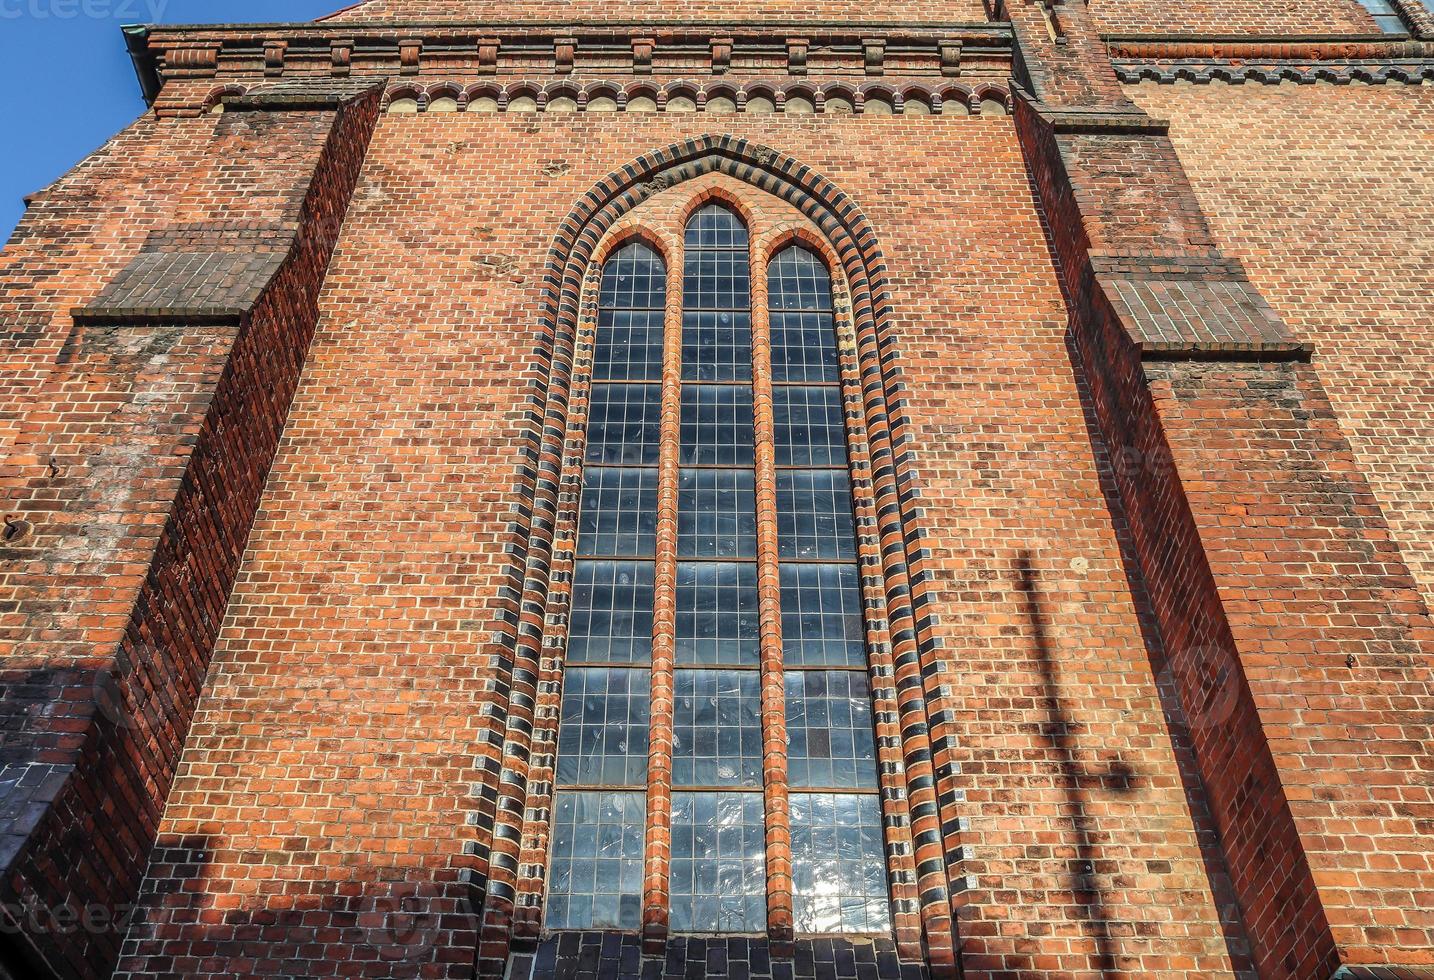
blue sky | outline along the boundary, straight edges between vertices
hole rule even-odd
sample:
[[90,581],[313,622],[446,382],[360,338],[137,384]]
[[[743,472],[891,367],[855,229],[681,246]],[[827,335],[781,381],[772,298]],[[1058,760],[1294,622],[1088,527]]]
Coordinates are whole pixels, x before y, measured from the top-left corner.
[[0,133],[5,133],[7,149],[0,153],[0,242],[7,240],[25,208],[21,198],[53,181],[145,110],[120,26],[131,23],[263,22],[308,20],[344,7],[350,0],[0,0],[0,108]]

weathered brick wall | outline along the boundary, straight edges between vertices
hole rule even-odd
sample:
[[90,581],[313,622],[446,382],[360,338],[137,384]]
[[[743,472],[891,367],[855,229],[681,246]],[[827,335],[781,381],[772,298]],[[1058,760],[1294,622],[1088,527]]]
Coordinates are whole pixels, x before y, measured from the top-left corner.
[[[970,975],[1099,976],[1104,971],[1212,976],[1233,971],[1186,796],[1199,790],[1176,760],[1142,629],[1065,346],[1065,313],[1010,121],[984,118],[822,118],[593,115],[484,116],[466,113],[382,118],[324,296],[323,317],[230,606],[206,692],[175,785],[143,901],[150,922],[132,932],[122,975],[468,976],[475,938],[459,878],[492,804],[469,795],[497,730],[486,714],[505,653],[492,634],[511,606],[509,539],[541,317],[542,278],[552,237],[574,203],[609,170],[685,136],[720,128],[782,149],[849,192],[875,225],[891,282],[894,342],[938,604],[921,626],[947,657],[957,788],[945,817],[968,819],[961,916]],[[416,928],[394,927],[380,913],[407,895],[418,914]]]
[[[1246,367],[1188,364],[1146,365],[1154,402],[1180,472],[1199,476],[1184,483],[1228,620],[1282,780],[1287,802],[1343,964],[1429,965],[1434,962],[1434,913],[1420,896],[1434,892],[1434,864],[1424,829],[1433,817],[1427,774],[1434,768],[1427,719],[1417,706],[1429,698],[1434,628],[1311,367],[1285,364]],[[1232,694],[1218,677],[1212,680],[1206,717],[1213,725]],[[1271,849],[1270,841],[1231,839],[1232,849]]]
[[[315,317],[315,300],[365,141],[362,110],[336,120],[334,113],[240,116],[166,125],[143,122],[44,194],[18,233],[4,298],[27,315],[45,318],[32,343],[17,344],[16,389],[31,380],[5,446],[4,505],[35,527],[5,550],[3,625],[5,712],[5,901],[37,910],[24,940],[60,976],[104,976],[116,956],[202,680],[213,640]],[[146,240],[189,238],[201,220],[258,229],[283,220],[302,227],[288,261],[244,324],[200,324],[178,321],[70,322],[70,304],[91,297]],[[115,203],[144,197],[138,220],[77,222],[99,183],[116,188]]]
[[1225,36],[1351,34],[1378,35],[1380,30],[1364,7],[1355,0],[1194,0],[1172,4],[1164,0],[1090,0],[1089,7],[1095,23],[1103,34],[1140,34],[1163,35],[1196,34]]
[[699,21],[717,21],[735,24],[754,24],[766,21],[791,23],[806,20],[822,22],[879,22],[982,23],[987,19],[982,0],[896,2],[891,0],[873,3],[856,0],[827,0],[815,7],[792,0],[770,2],[722,3],[717,0],[678,0],[674,2],[646,2],[617,6],[597,0],[521,0],[514,2],[495,0],[373,0],[355,5],[325,19],[329,23],[439,22],[450,21],[485,23],[534,20],[573,24],[609,21],[679,25]]
[[1154,114],[1171,119],[1173,141],[1221,246],[1244,261],[1254,282],[1292,328],[1315,345],[1315,365],[1364,474],[1427,601],[1434,604],[1434,331],[1434,224],[1416,217],[1434,212],[1434,167],[1428,151],[1434,128],[1434,91],[1426,86],[1161,86],[1146,84],[1128,88],[1131,97]]
[[[1427,794],[1417,773],[1428,769],[1419,702],[1428,688],[1428,620],[1369,490],[1351,460],[1316,375],[1304,365],[1287,329],[1218,251],[1165,129],[1118,104],[1097,115],[1070,103],[1029,106],[1021,102],[1015,115],[1071,293],[1073,352],[1093,394],[1094,417],[1117,453],[1114,474],[1196,752],[1261,977],[1327,976],[1340,966],[1428,967],[1432,953],[1427,919],[1403,910],[1426,880],[1430,846],[1412,829],[1429,818]],[[1021,13],[1016,26],[1026,60],[1045,71],[1082,69],[1048,41],[1038,21]],[[1353,672],[1371,655],[1384,673],[1373,686]],[[1181,349],[1150,346],[1168,331],[1189,337]],[[1067,24],[1078,39],[1087,29],[1077,8]],[[1266,366],[1243,370],[1236,361],[1268,358]],[[1078,88],[1042,88],[1057,99]],[[1171,356],[1215,363],[1166,362]],[[1320,709],[1342,707],[1336,720]],[[1161,197],[1175,206],[1150,208]]]

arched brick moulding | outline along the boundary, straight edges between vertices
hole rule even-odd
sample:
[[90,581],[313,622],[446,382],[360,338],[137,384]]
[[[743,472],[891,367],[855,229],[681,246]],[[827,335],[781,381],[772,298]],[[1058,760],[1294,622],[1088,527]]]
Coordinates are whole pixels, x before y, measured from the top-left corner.
[[913,491],[893,342],[889,335],[890,297],[885,284],[885,266],[871,226],[856,204],[830,181],[785,154],[728,134],[687,139],[628,163],[593,186],[559,227],[544,278],[544,330],[529,377],[534,381],[525,471],[517,492],[531,504],[526,520],[514,523],[512,581],[523,581],[504,640],[511,648],[511,692],[502,757],[477,789],[497,799],[492,834],[469,845],[486,871],[486,896],[479,950],[481,976],[501,975],[512,938],[546,612],[550,589],[577,332],[584,281],[591,274],[598,246],[624,214],[666,188],[717,171],[785,200],[808,218],[830,246],[823,249],[834,273],[843,273],[851,294],[849,318],[854,327],[858,371],[871,466],[870,498],[875,510],[912,821],[917,882],[926,922],[945,924],[926,933],[928,963],[936,975],[955,971],[956,951],[951,927],[958,898],[959,818],[948,804],[956,802],[953,746],[935,641],[917,633],[928,606],[920,529],[906,518]]
[[546,629],[539,664],[525,797],[512,926],[514,938],[535,938],[541,927],[541,908],[549,848],[559,718],[574,565],[576,561],[578,503],[581,494],[600,282],[603,265],[611,254],[632,242],[642,242],[662,256],[668,275],[668,317],[680,312],[681,242],[641,223],[625,219],[612,227],[585,276],[576,334],[563,463],[554,529],[549,591],[544,614]]
[[[876,502],[873,490],[870,439],[867,430],[855,323],[852,317],[851,292],[838,257],[830,242],[803,223],[793,222],[769,229],[762,239],[754,241],[754,262],[759,266],[764,290],[769,263],[788,246],[801,245],[819,254],[832,274],[833,305],[840,363],[840,388],[849,456],[848,469],[853,492],[866,645],[876,731],[882,813],[887,849],[887,864],[893,902],[893,922],[903,959],[913,955],[905,935],[950,934],[952,926],[949,916],[921,907],[912,826],[911,793],[907,783],[903,716],[925,721],[925,698],[907,698],[904,711],[893,658],[889,614]],[[911,694],[920,690],[908,680]]]

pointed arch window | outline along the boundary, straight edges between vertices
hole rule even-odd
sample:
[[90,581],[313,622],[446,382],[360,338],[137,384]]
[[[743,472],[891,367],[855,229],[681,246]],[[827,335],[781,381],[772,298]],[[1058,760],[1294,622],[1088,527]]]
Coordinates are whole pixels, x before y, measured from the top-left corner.
[[[643,242],[626,245],[609,256],[601,274],[559,728],[545,928],[635,930],[655,913],[676,933],[761,934],[773,915],[788,915],[799,933],[888,933],[891,913],[843,390],[830,275],[820,255],[797,244],[754,262],[748,228],[733,210],[714,202],[695,211],[683,229],[681,314],[667,317],[667,269],[661,257]],[[792,867],[792,888],[768,895],[768,865],[773,856]],[[754,268],[766,277],[768,309],[752,310]],[[675,511],[675,527],[657,518]]]

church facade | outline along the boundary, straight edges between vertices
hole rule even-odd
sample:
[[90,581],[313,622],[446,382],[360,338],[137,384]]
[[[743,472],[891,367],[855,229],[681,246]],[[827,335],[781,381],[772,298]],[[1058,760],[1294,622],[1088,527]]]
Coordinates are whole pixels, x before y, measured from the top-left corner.
[[0,265],[0,977],[428,977],[1272,978],[1354,980],[1434,979],[1434,16],[1427,0],[914,0],[636,3],[366,0],[313,23],[127,27],[148,111],[56,183],[34,194]]

